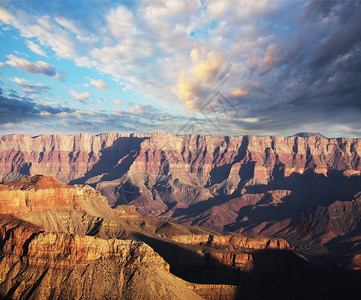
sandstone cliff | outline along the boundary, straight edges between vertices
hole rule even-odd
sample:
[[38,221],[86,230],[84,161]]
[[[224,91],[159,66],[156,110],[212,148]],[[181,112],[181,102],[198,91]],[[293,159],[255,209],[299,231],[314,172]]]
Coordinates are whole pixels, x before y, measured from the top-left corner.
[[325,175],[329,172],[339,171],[348,176],[356,174],[360,176],[361,168],[361,141],[357,139],[328,139],[317,136],[293,137],[268,136],[264,137],[248,136],[237,137],[219,136],[204,136],[198,135],[178,136],[157,132],[152,135],[140,134],[119,134],[113,133],[94,136],[86,134],[80,134],[72,136],[50,135],[44,135],[32,137],[20,134],[9,135],[0,137],[0,175],[3,181],[7,181],[35,174],[52,174],[65,183],[81,178],[88,179],[100,174],[100,178],[94,178],[90,181],[95,181],[113,172],[116,167],[118,172],[111,175],[119,177],[128,171],[132,174],[145,173],[155,175],[179,174],[186,173],[194,174],[209,185],[219,183],[233,175],[238,174],[240,169],[247,172],[247,176],[262,181],[282,176],[288,176],[293,173],[302,174],[307,171]]
[[[316,267],[293,253],[286,241],[279,239],[222,232],[210,229],[180,225],[151,218],[144,218],[128,206],[120,206],[112,210],[99,192],[88,186],[66,186],[50,175],[38,175],[0,185],[0,213],[9,213],[0,215],[0,295],[12,299],[155,299],[196,299],[201,296],[207,299],[259,299],[266,298],[302,299],[311,297],[322,298],[342,297],[354,298],[344,290],[356,291],[360,279],[358,275],[348,272],[331,271],[321,267]],[[311,288],[316,281],[317,288]],[[11,197],[16,204],[12,206]],[[302,229],[307,230],[306,224]]]
[[[188,225],[199,225],[214,229],[279,237],[284,238],[300,251],[315,254],[327,254],[336,249],[341,237],[359,238],[357,221],[360,214],[358,205],[361,182],[361,139],[330,139],[317,135],[304,134],[291,137],[269,136],[262,137],[250,136],[231,137],[215,135],[211,136],[194,135],[180,136],[157,132],[151,135],[133,134],[103,134],[95,136],[84,134],[71,136],[45,135],[31,138],[25,135],[9,135],[0,137],[0,178],[6,182],[10,180],[36,174],[52,174],[65,183],[78,184],[88,183],[105,195],[110,205],[133,204],[142,215],[152,214],[161,219],[165,219]],[[343,255],[352,250],[346,246]]]
[[[259,237],[247,237],[237,234],[227,234],[202,228],[190,227],[144,218],[128,206],[120,206],[115,209],[110,208],[105,197],[91,187],[82,185],[68,186],[60,182],[53,175],[36,175],[0,185],[0,232],[0,243],[4,257],[2,261],[3,272],[0,276],[0,293],[11,298],[56,298],[92,298],[91,291],[99,288],[96,283],[99,276],[101,287],[99,297],[116,298],[139,298],[151,299],[155,297],[180,299],[185,297],[198,298],[192,291],[198,291],[207,298],[218,297],[225,299],[233,299],[238,296],[239,289],[229,284],[239,284],[238,272],[252,267],[253,251],[271,249],[290,249],[286,241]],[[195,283],[188,283],[172,275],[169,271],[178,276]],[[104,276],[108,277],[107,282],[102,282]],[[76,286],[86,286],[84,291]],[[145,246],[144,242],[151,246],[154,250]],[[206,285],[210,282],[223,284]],[[203,269],[209,270],[200,276]],[[61,288],[64,283],[67,287]]]
[[141,242],[110,239],[106,240],[87,236],[52,233],[45,233],[41,228],[20,220],[10,215],[0,215],[0,242],[1,246],[0,267],[0,296],[15,299],[133,299],[141,297],[143,299],[153,299],[157,298],[166,299],[202,299],[189,289],[186,283],[169,273],[169,265],[147,245]]

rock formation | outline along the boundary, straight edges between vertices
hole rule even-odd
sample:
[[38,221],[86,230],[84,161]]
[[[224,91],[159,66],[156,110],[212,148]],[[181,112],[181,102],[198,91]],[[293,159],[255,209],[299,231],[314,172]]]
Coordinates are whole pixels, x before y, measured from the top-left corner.
[[169,265],[147,245],[141,242],[110,239],[106,240],[88,236],[43,232],[42,228],[21,220],[11,215],[0,215],[0,240],[1,246],[0,269],[0,295],[13,299],[133,299],[141,297],[145,299],[152,299],[160,297],[186,299],[202,299],[191,291],[187,284],[169,273]]
[[[218,296],[222,298],[236,297],[238,289],[227,283],[238,283],[237,272],[248,268],[252,263],[252,252],[262,249],[289,249],[289,245],[284,241],[260,237],[251,238],[235,234],[228,235],[200,228],[191,228],[162,221],[145,219],[135,211],[126,206],[121,206],[116,209],[110,208],[105,197],[91,187],[82,185],[68,186],[61,182],[51,175],[37,175],[12,182],[0,184],[0,241],[1,250],[0,295],[15,299],[71,299],[84,298],[89,299],[110,298],[133,299],[137,298],[150,299],[161,297],[168,299],[196,299],[200,298],[194,291],[208,297]],[[218,280],[221,273],[226,284],[201,285],[184,281],[170,273],[170,266],[174,269],[173,273],[187,279],[192,277],[187,268],[207,268],[211,272],[204,275],[200,283],[207,282],[210,278]],[[239,247],[230,246],[230,239]],[[145,242],[152,246],[154,250],[144,243]]]
[[345,296],[351,299],[354,291],[358,294],[359,274],[343,271],[336,271],[314,266],[294,253],[287,242],[281,239],[222,232],[210,229],[182,225],[144,217],[128,206],[122,206],[112,209],[108,206],[106,198],[91,187],[79,185],[67,186],[51,175],[37,175],[0,185],[0,296],[12,299],[156,299],[238,299],[287,298],[302,299],[311,297],[328,298]]
[[[361,241],[358,226],[361,214],[359,207],[361,187],[361,139],[329,139],[317,134],[301,133],[291,137],[269,136],[260,137],[252,136],[231,137],[218,135],[208,136],[197,135],[177,136],[156,131],[153,135],[139,134],[103,134],[95,136],[82,134],[72,136],[44,135],[31,138],[25,135],[10,135],[0,137],[0,177],[4,182],[37,174],[51,174],[65,183],[76,184],[89,184],[106,196],[110,205],[115,208],[125,204],[133,204],[141,215],[153,215],[160,219],[165,219],[188,225],[200,225],[212,229],[284,238],[294,247],[305,255],[320,255],[333,260],[332,255],[337,250],[337,257],[344,257],[351,253],[358,255],[358,250],[344,240]],[[340,258],[338,263],[348,264]]]

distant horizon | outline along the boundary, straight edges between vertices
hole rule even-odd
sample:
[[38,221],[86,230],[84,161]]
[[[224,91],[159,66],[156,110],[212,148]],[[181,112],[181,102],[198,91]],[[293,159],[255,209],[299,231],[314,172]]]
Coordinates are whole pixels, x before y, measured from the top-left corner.
[[180,132],[199,132],[204,134],[239,135],[274,135],[289,136],[296,132],[320,132],[324,135],[352,138],[361,138],[361,1],[270,1],[237,0],[221,1],[212,0],[108,1],[42,1],[4,1],[0,5],[0,135],[25,132],[31,135],[46,133],[63,134],[109,132],[151,132],[159,130],[176,134]]
[[[97,133],[93,133],[79,132],[70,134],[52,133],[41,133],[33,135],[34,134],[20,133],[12,133],[0,134],[0,136],[21,135],[25,135],[31,138],[35,138],[41,136],[51,135],[62,136],[74,136],[83,134],[93,136],[98,136],[110,134],[126,134],[133,135],[131,134],[147,135],[151,136],[159,132],[176,136],[188,136],[192,135],[209,136],[218,136],[241,137],[247,136],[262,137],[282,137],[289,138],[298,136],[302,138],[307,137],[314,136],[327,139],[336,139],[340,138],[353,139],[361,139],[361,137],[334,136],[330,137],[318,132],[297,132],[291,135],[270,134],[270,135],[255,134],[253,135],[249,134],[243,135],[229,135],[217,133],[212,134],[192,133],[184,133],[182,134],[172,133],[160,130],[156,130],[153,132],[119,132],[114,131]],[[304,134],[307,136],[302,136]]]

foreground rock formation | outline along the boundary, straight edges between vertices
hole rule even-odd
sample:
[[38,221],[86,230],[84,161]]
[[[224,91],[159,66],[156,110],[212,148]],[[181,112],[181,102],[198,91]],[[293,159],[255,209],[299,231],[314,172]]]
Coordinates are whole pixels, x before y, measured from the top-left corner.
[[91,187],[82,185],[68,186],[51,176],[38,175],[0,185],[0,296],[10,299],[205,299],[280,299],[328,298],[345,296],[351,298],[358,293],[358,283],[361,277],[358,273],[333,270],[315,266],[293,253],[288,243],[284,240],[257,236],[246,236],[235,233],[226,233],[199,227],[191,227],[158,220],[153,217],[145,218],[127,206],[119,206],[115,209],[110,208],[105,197]]
[[239,137],[190,135],[178,136],[157,132],[151,135],[141,134],[103,134],[95,136],[82,134],[72,136],[44,135],[32,138],[25,135],[9,135],[0,137],[0,177],[4,182],[37,174],[52,174],[65,183],[78,184],[88,183],[106,196],[110,205],[116,207],[131,203],[141,215],[151,214],[160,219],[165,219],[188,225],[199,225],[212,229],[279,237],[287,240],[295,249],[320,261],[332,262],[350,268],[357,269],[361,267],[357,262],[360,249],[354,245],[361,244],[361,236],[358,225],[361,217],[361,139],[328,139],[319,135],[306,134],[290,137],[263,137],[245,136]]
[[196,294],[192,293],[182,281],[168,273],[169,265],[147,245],[141,242],[118,240],[110,239],[106,240],[88,236],[45,232],[42,228],[21,220],[11,215],[0,215],[0,235],[1,247],[0,270],[0,295],[15,299],[135,299],[141,297],[148,299],[158,298],[165,294],[170,297],[186,299],[190,297],[198,298]]
[[[202,299],[197,293],[208,298],[236,298],[240,288],[230,283],[238,284],[237,272],[249,268],[252,263],[252,253],[257,250],[276,249],[288,249],[289,245],[285,241],[260,237],[252,238],[234,234],[230,235],[198,228],[190,228],[161,221],[144,219],[135,210],[125,206],[113,210],[108,206],[106,198],[89,186],[67,186],[52,176],[38,175],[0,185],[0,267],[0,295],[13,299],[148,299]],[[177,277],[171,273],[189,279],[196,278],[192,284]],[[202,276],[196,273],[205,267],[209,270]],[[224,284],[218,284],[218,280],[225,280]],[[211,284],[207,284],[209,280],[213,280]],[[243,293],[250,293],[246,289]]]

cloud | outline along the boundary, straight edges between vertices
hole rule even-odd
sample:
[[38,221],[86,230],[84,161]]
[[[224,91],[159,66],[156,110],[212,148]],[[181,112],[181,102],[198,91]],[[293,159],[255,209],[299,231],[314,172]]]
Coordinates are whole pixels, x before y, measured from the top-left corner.
[[238,89],[233,90],[230,94],[235,97],[239,97],[244,96],[248,94],[248,91],[244,89],[240,88],[236,88]]
[[62,78],[61,75],[56,72],[56,68],[48,63],[42,61],[38,61],[35,63],[29,62],[28,60],[17,57],[13,55],[7,55],[7,56],[9,60],[5,63],[10,66],[21,69],[33,74],[43,74],[47,76],[52,77],[59,79]]
[[186,106],[190,109],[194,109],[198,106],[200,101],[200,97],[204,89],[209,86],[212,81],[216,76],[223,59],[220,53],[213,50],[207,53],[204,51],[200,51],[196,49],[192,49],[190,56],[194,64],[192,68],[188,74],[186,72],[182,71],[179,76],[178,86],[174,89],[180,98],[185,101]]
[[108,27],[113,36],[117,38],[122,38],[125,36],[135,34],[136,30],[135,26],[133,26],[134,19],[132,14],[129,10],[122,6],[118,6],[117,8],[111,10],[107,16],[106,18],[108,23]]
[[0,67],[5,67],[7,65],[4,63],[0,62]]
[[123,104],[123,102],[121,100],[115,99],[113,101],[115,105],[122,106]]
[[90,84],[102,90],[106,90],[108,87],[108,85],[101,79],[96,79],[98,80],[92,79],[90,80]]
[[73,33],[79,35],[82,33],[81,31],[75,23],[76,22],[74,22],[63,17],[57,17],[56,16],[55,21],[63,27],[67,29]]
[[40,104],[35,102],[29,98],[25,97],[20,97],[16,95],[15,97],[5,94],[0,90],[0,124],[19,124],[25,121],[30,121],[38,119],[41,114],[51,115],[55,115],[64,112],[71,112],[71,109],[65,107]]
[[[140,1],[135,4],[96,5],[96,12],[90,4],[81,7],[93,18],[78,18],[80,11],[69,11],[64,8],[60,13],[53,8],[34,9],[38,4],[28,3],[1,9],[0,14],[4,29],[17,28],[23,38],[29,39],[47,52],[51,50],[60,58],[70,59],[76,64],[111,75],[117,81],[123,83],[124,92],[130,87],[141,98],[154,100],[173,109],[175,102],[196,115],[202,114],[204,105],[218,92],[226,97],[238,113],[238,118],[220,113],[211,115],[227,124],[225,132],[240,134],[247,132],[264,134],[291,133],[295,131],[312,129],[315,125],[326,134],[344,131],[345,134],[357,134],[360,129],[359,118],[361,110],[359,98],[360,92],[361,7],[359,1],[253,1],[249,0],[229,1]],[[128,123],[123,128],[132,129],[161,127],[161,117],[168,118],[152,106],[134,104],[129,106],[129,112],[120,111]],[[88,130],[96,127],[97,121],[88,121],[83,124]],[[76,97],[86,100],[91,95],[74,91]],[[158,120],[148,126],[151,116]],[[132,117],[136,125],[142,124],[146,127],[138,127],[131,124]],[[98,117],[104,123],[105,114]],[[109,115],[109,120],[114,122],[113,115]],[[27,65],[27,69],[36,69]]]
[[151,108],[153,108],[153,107],[147,104],[137,105],[130,104],[129,107],[129,112],[136,115],[145,115],[150,112]]
[[31,41],[28,40],[26,43],[28,48],[35,53],[39,55],[47,57],[46,56],[46,55],[43,50],[39,47],[40,46],[36,44]]
[[[142,128],[146,132],[152,132],[158,128],[160,124],[167,120],[169,121],[168,128],[176,128],[186,120],[164,113],[149,105],[139,105],[144,109],[144,113],[140,114],[123,111],[116,111],[113,113],[107,113],[103,110],[96,109],[82,110],[75,110],[65,107],[43,103],[38,103],[28,98],[18,96],[14,97],[4,93],[0,90],[0,126],[2,129],[2,134],[19,132],[33,135],[45,133],[63,133],[86,132],[94,134],[106,131],[136,132],[138,128]],[[135,104],[134,109],[137,109]]]
[[13,26],[18,29],[23,37],[28,38],[33,38],[38,40],[40,45],[51,48],[59,57],[64,57],[74,59],[76,56],[77,51],[82,52],[83,48],[81,44],[77,44],[73,38],[71,33],[67,32],[68,28],[63,28],[57,23],[52,22],[53,18],[46,15],[41,15],[37,10],[34,14],[30,13],[33,7],[27,7],[27,11],[20,9],[11,9],[9,5],[8,10],[1,8],[0,16],[0,20],[6,24]]
[[282,56],[280,47],[276,44],[275,43],[271,43],[267,48],[263,60],[263,70],[262,68],[261,74],[263,75],[267,73],[275,66],[279,66],[284,60],[283,56]]
[[69,90],[70,93],[76,100],[81,101],[82,101],[90,97],[92,95],[88,92],[85,92],[81,93],[73,90]]
[[45,92],[48,88],[48,87],[44,85],[39,83],[35,84],[31,84],[27,81],[23,79],[20,79],[14,76],[13,81],[23,87],[23,91],[26,93],[41,93]]

